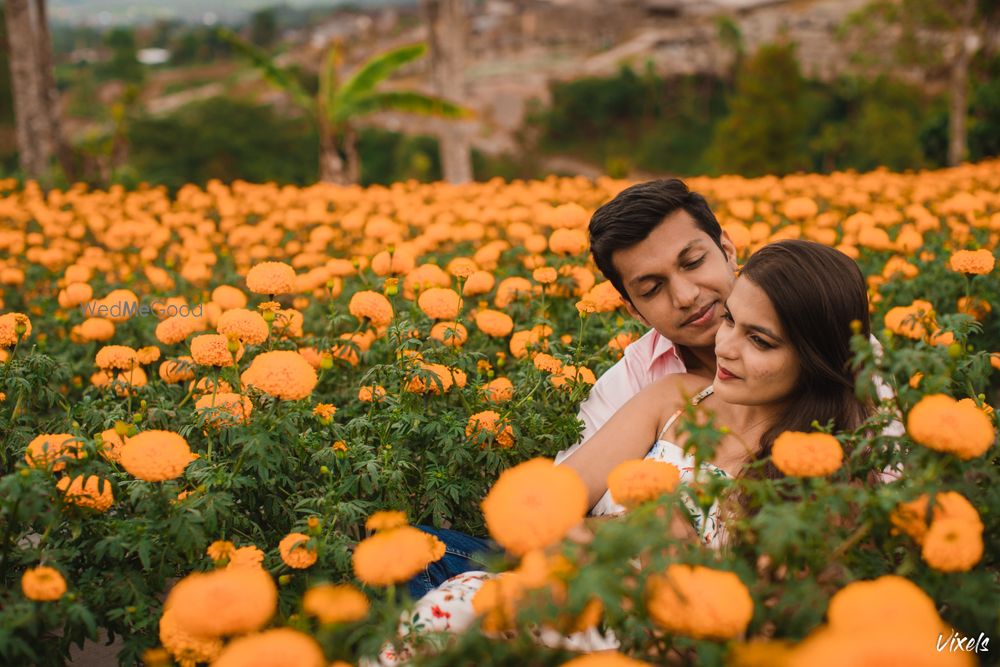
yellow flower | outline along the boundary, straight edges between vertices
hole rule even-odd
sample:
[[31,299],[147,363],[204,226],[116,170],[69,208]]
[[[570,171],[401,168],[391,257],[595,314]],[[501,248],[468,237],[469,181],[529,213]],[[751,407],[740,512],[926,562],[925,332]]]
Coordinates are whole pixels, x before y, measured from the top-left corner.
[[300,400],[310,395],[319,380],[315,370],[302,355],[295,351],[281,350],[262,353],[254,358],[247,370],[242,373],[241,379],[244,384],[255,387],[272,396],[286,400]]
[[97,353],[95,360],[97,365],[103,370],[131,370],[137,363],[136,351],[130,347],[118,345],[103,346]]
[[281,262],[263,262],[251,268],[246,277],[247,286],[253,293],[271,295],[291,293],[295,291],[296,276],[294,268]]
[[269,327],[263,316],[256,312],[241,308],[236,308],[225,311],[219,318],[216,329],[218,333],[223,335],[234,334],[243,344],[258,345],[266,341],[269,335]]
[[444,555],[444,545],[434,536],[410,526],[404,526],[390,530],[378,532],[358,544],[353,555],[353,564],[355,575],[365,584],[373,586],[386,586],[403,582],[408,580]]
[[31,334],[32,329],[30,319],[25,315],[21,313],[8,313],[0,316],[0,348],[7,348],[12,347],[20,340],[26,340]]
[[386,390],[380,385],[363,386],[359,390],[358,399],[363,402],[380,402],[386,395]]
[[477,328],[488,336],[500,338],[508,336],[513,329],[514,324],[512,319],[506,314],[496,310],[483,309],[476,313],[474,320]]
[[355,622],[364,619],[367,615],[370,607],[369,602],[365,595],[352,586],[346,585],[321,584],[310,588],[304,595],[302,601],[303,609],[306,613],[315,617],[322,623],[326,624]]
[[543,549],[561,540],[569,530],[581,522],[587,511],[587,488],[574,470],[561,466],[555,466],[549,459],[536,458],[504,470],[481,504],[489,532],[497,542],[514,554],[521,555],[536,549]]
[[483,447],[493,441],[502,448],[511,448],[514,443],[514,436],[512,427],[508,424],[500,423],[500,416],[496,411],[488,410],[471,415],[466,426],[466,436],[475,442],[481,440]]
[[243,356],[243,346],[239,342],[235,354],[229,350],[229,341],[226,336],[218,334],[203,334],[192,339],[190,346],[192,357],[197,364],[205,366],[222,367],[231,366]]
[[128,439],[121,451],[121,464],[123,468],[138,479],[155,482],[174,479],[182,475],[189,463],[199,457],[190,451],[187,441],[177,433],[161,430],[148,430],[140,433]]
[[419,295],[417,303],[420,309],[429,317],[436,320],[455,320],[462,306],[462,300],[458,293],[451,289],[447,288],[432,287]]
[[949,268],[954,271],[969,274],[986,274],[991,272],[994,268],[996,260],[991,252],[987,248],[974,251],[966,250],[960,250],[953,253],[949,260]]
[[37,601],[54,601],[59,599],[65,594],[67,586],[65,580],[59,571],[51,567],[45,566],[38,566],[27,570],[22,574],[21,585],[23,594],[29,599]]
[[647,584],[647,610],[655,623],[669,632],[700,639],[732,639],[744,633],[753,615],[753,601],[747,588],[735,573],[694,565],[673,564],[669,566],[665,574],[651,576]]
[[607,481],[610,492],[616,502],[628,508],[634,507],[674,491],[679,483],[679,470],[675,465],[651,459],[625,461],[615,467],[610,474]]
[[302,533],[292,532],[285,536],[279,543],[279,551],[283,562],[290,567],[294,569],[305,569],[312,566],[317,560],[318,556],[315,548],[309,548],[306,543],[310,540],[309,536]]
[[290,628],[278,628],[238,638],[230,642],[212,665],[216,667],[327,667],[327,661],[319,644],[311,636]]
[[368,319],[374,327],[386,326],[392,321],[393,315],[392,305],[386,297],[374,291],[359,291],[352,296],[348,306],[349,312],[360,320]]
[[35,468],[51,468],[55,473],[65,469],[65,459],[78,458],[79,450],[79,440],[76,436],[66,433],[42,434],[35,437],[26,447],[25,460],[28,465]]
[[318,403],[313,409],[312,414],[325,424],[329,424],[336,413],[337,409],[333,404],[325,403]]
[[968,571],[980,561],[983,554],[982,525],[957,518],[944,518],[932,521],[923,542],[922,557],[932,568],[944,572],[961,572]]
[[196,663],[207,663],[213,661],[222,651],[223,645],[220,639],[213,637],[204,637],[189,633],[181,630],[177,622],[176,612],[172,609],[165,609],[159,623],[159,634],[160,642],[175,660],[183,666],[189,665],[193,667]]
[[214,562],[218,562],[230,559],[236,549],[234,544],[229,541],[218,540],[214,542],[206,549],[206,553]]
[[908,535],[919,544],[923,544],[929,524],[942,519],[958,519],[977,526],[979,531],[984,529],[979,515],[974,506],[962,495],[952,490],[934,494],[934,503],[933,514],[928,518],[929,494],[923,494],[914,500],[898,505],[889,517],[893,526],[892,533],[902,532]]
[[365,528],[369,531],[384,531],[408,525],[408,523],[405,512],[399,511],[378,511],[371,515],[366,521]]
[[924,396],[914,407],[907,417],[907,431],[914,441],[936,451],[953,454],[965,460],[980,456],[992,447],[996,437],[994,428],[989,418],[974,404],[964,404],[942,394]]
[[807,433],[787,431],[777,436],[772,449],[772,462],[784,475],[803,477],[813,477],[829,475],[839,469],[843,461],[843,449],[834,436],[823,433]]
[[193,573],[180,580],[169,592],[164,607],[175,612],[178,629],[185,633],[203,637],[218,637],[255,631],[265,625],[275,613],[277,606],[277,589],[270,575],[261,568],[251,567],[231,567],[204,573]]
[[110,482],[93,475],[85,477],[81,475],[72,479],[64,477],[57,482],[57,487],[63,494],[65,501],[81,507],[89,508],[99,512],[107,511],[114,502],[114,498]]

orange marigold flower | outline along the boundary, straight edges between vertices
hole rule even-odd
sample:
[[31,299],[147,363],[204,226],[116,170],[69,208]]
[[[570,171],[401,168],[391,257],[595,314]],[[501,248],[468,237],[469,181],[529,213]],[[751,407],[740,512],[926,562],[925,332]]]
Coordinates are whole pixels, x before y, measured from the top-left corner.
[[930,567],[942,572],[961,572],[968,571],[980,561],[983,554],[982,525],[956,518],[935,519],[929,527],[922,546],[921,556]]
[[514,324],[512,319],[504,313],[496,310],[485,309],[477,312],[474,318],[475,323],[478,329],[487,335],[498,338],[502,338],[508,336],[513,329]]
[[772,462],[784,475],[803,477],[817,477],[831,474],[841,467],[843,460],[843,449],[834,436],[823,433],[807,433],[787,431],[778,436],[773,445],[772,452]]
[[321,584],[312,587],[307,590],[302,599],[303,609],[306,613],[317,618],[322,624],[350,623],[362,620],[368,615],[370,604],[365,595],[352,586],[344,585]]
[[516,276],[506,278],[499,283],[494,299],[494,303],[497,308],[504,309],[517,299],[529,299],[535,292],[535,288],[528,279]]
[[552,267],[543,266],[534,270],[532,273],[532,278],[539,283],[545,285],[555,282],[558,275],[556,269]]
[[420,309],[429,317],[436,320],[454,320],[462,308],[462,299],[457,292],[449,288],[433,287],[420,293],[417,302]]
[[991,251],[986,249],[974,250],[976,251],[964,250],[960,250],[953,253],[949,260],[949,267],[952,271],[969,274],[986,274],[992,272],[995,266],[996,261]]
[[928,522],[946,519],[959,519],[978,526],[982,531],[982,523],[978,513],[972,504],[962,495],[952,490],[934,494],[933,513],[928,517],[930,498],[929,494],[923,494],[911,501],[899,504],[890,515],[890,520],[893,525],[892,533],[902,532],[908,535],[918,544],[922,544],[928,528]]
[[414,299],[418,291],[423,291],[435,287],[448,287],[451,282],[451,278],[445,271],[435,264],[425,263],[410,271],[403,280],[403,296],[407,299]]
[[829,603],[827,613],[830,629],[848,632],[865,632],[875,628],[891,628],[935,635],[944,625],[937,613],[936,603],[925,592],[910,580],[896,575],[886,575],[876,579],[852,582],[834,594]]
[[495,278],[492,273],[482,270],[475,270],[467,279],[463,287],[463,295],[469,297],[488,293],[492,290],[495,284]]
[[512,427],[508,424],[501,422],[500,416],[496,411],[488,410],[471,415],[466,426],[466,436],[472,440],[481,443],[484,447],[493,441],[502,448],[511,448],[514,443],[514,436]]
[[216,659],[221,652],[223,647],[222,641],[214,637],[204,637],[183,631],[178,625],[176,611],[172,609],[165,609],[159,623],[159,636],[161,644],[178,663],[184,667],[211,662]]
[[258,630],[270,620],[277,608],[277,589],[269,573],[258,567],[232,567],[232,559],[229,567],[205,573],[193,573],[180,580],[169,592],[164,607],[175,611],[178,628],[186,633],[204,637],[220,637],[226,635],[241,634]]
[[608,343],[608,348],[619,355],[623,354],[626,348],[637,340],[637,336],[629,333],[620,333],[613,337]]
[[921,340],[927,337],[930,330],[936,328],[934,321],[935,316],[932,304],[922,300],[916,300],[909,306],[894,307],[887,312],[884,319],[886,327],[894,333],[915,340]]
[[217,384],[213,378],[205,377],[196,382],[191,382],[189,386],[189,391],[193,394],[197,395],[202,394],[210,394],[214,392],[221,393],[232,393],[232,387],[226,380],[219,379]]
[[236,549],[235,545],[229,541],[217,540],[210,544],[205,553],[215,562],[219,562],[230,559]]
[[576,255],[584,253],[589,246],[589,240],[585,231],[581,229],[564,229],[557,229],[549,236],[549,248],[553,253],[561,255]]
[[337,409],[333,404],[325,403],[319,403],[312,409],[312,414],[325,424],[329,424],[336,413]]
[[136,351],[130,347],[118,345],[103,346],[97,353],[95,360],[97,365],[103,370],[131,370],[137,363]]
[[366,530],[375,532],[389,530],[408,525],[408,523],[405,512],[399,511],[378,511],[371,515],[366,521],[365,526]]
[[625,461],[614,468],[607,479],[608,487],[614,500],[627,508],[633,508],[643,503],[656,499],[665,494],[672,493],[679,484],[679,470],[675,465],[651,459]]
[[386,395],[386,389],[380,385],[371,385],[369,386],[364,386],[359,389],[358,399],[363,402],[380,402]]
[[468,340],[468,332],[465,326],[460,323],[451,321],[436,322],[431,329],[430,338],[441,341],[446,345],[458,348]]
[[467,257],[456,257],[449,261],[445,269],[446,271],[457,278],[467,279],[476,271],[478,267],[475,261]]
[[97,317],[92,317],[85,320],[79,327],[79,333],[85,340],[90,341],[102,342],[111,339],[115,332],[115,324],[109,319]]
[[536,353],[533,358],[533,363],[536,368],[542,371],[555,374],[560,373],[563,368],[563,362],[546,353]]
[[85,477],[81,475],[71,480],[67,477],[63,477],[57,484],[57,488],[62,492],[65,501],[81,507],[85,507],[100,512],[107,511],[114,502],[114,498],[110,482],[92,475]]
[[202,334],[191,340],[191,356],[197,364],[205,366],[224,367],[231,366],[243,356],[243,345],[237,341],[238,348],[235,354],[229,350],[229,341],[226,336],[218,334]]
[[963,404],[943,394],[924,396],[913,408],[907,418],[907,430],[911,438],[916,442],[934,450],[953,454],[964,460],[970,459],[981,455],[991,448],[996,438],[995,430],[989,418],[974,404]]
[[291,293],[295,291],[296,276],[294,268],[285,263],[272,261],[258,264],[251,268],[247,274],[246,281],[248,288],[253,292],[259,294],[274,295]]
[[318,376],[314,368],[296,351],[281,350],[263,353],[254,358],[247,370],[242,373],[241,379],[244,384],[257,388],[272,396],[286,400],[298,400],[308,397],[318,382]]
[[125,442],[121,435],[116,432],[114,428],[104,430],[95,437],[100,447],[100,452],[102,456],[109,461],[116,463],[120,463],[121,450]]
[[655,623],[668,631],[698,639],[732,639],[744,633],[752,617],[754,605],[748,589],[735,573],[713,569],[697,565],[674,564],[669,566],[664,574],[651,576],[647,583],[647,610]]
[[583,366],[578,367],[571,365],[565,365],[560,373],[549,378],[551,384],[556,387],[570,387],[570,383],[584,383],[590,385],[596,384],[596,376],[590,369]]
[[242,308],[233,308],[223,313],[219,318],[216,330],[222,335],[233,334],[244,344],[260,344],[267,340],[269,333],[269,327],[263,316],[259,313]]
[[[155,330],[155,336],[163,345],[170,345],[182,342],[190,334],[197,330],[194,325],[192,318],[175,315],[165,319],[158,324]],[[93,319],[102,319],[100,318],[90,318]]]
[[651,667],[650,663],[645,662],[631,658],[615,651],[603,651],[595,653],[589,654],[578,657],[563,663],[562,667]]
[[[442,364],[435,364],[419,362],[417,367],[422,373],[411,378],[406,388],[410,393],[428,393],[437,395],[448,392],[455,383],[454,370]],[[424,377],[428,372],[432,376],[428,378]]]
[[244,546],[236,549],[231,555],[227,568],[239,568],[243,567],[260,568],[264,558],[264,552],[255,546]]
[[59,599],[65,594],[67,586],[65,580],[59,571],[51,567],[45,566],[38,566],[26,570],[23,574],[21,580],[21,588],[23,593],[28,599],[36,601],[54,601]]
[[386,586],[403,582],[408,580],[444,555],[444,545],[434,536],[410,526],[404,526],[390,530],[378,532],[359,543],[355,550],[352,558],[354,571],[359,580],[370,586]]
[[485,521],[492,537],[509,551],[519,556],[536,549],[543,549],[560,541],[570,529],[580,523],[588,510],[586,487],[575,471],[564,466],[556,466],[548,459],[536,458],[506,470],[501,474],[482,503]]
[[507,377],[498,377],[486,384],[483,388],[483,390],[488,400],[499,403],[508,401],[513,398],[514,390],[513,384]]
[[403,249],[397,249],[395,252],[383,251],[373,256],[371,261],[370,268],[377,276],[384,276],[392,274],[399,275],[405,274],[413,270],[416,266],[416,255],[411,251]]
[[249,422],[249,417],[252,410],[252,403],[249,398],[232,392],[219,392],[206,394],[197,399],[194,406],[196,412],[205,415],[205,425],[211,428],[216,428]]
[[213,667],[298,667],[327,667],[327,661],[319,644],[309,635],[291,628],[275,628],[263,632],[234,639],[224,649],[216,661],[212,663]]
[[25,456],[26,463],[33,468],[51,468],[55,473],[65,469],[65,459],[78,458],[79,450],[79,439],[75,435],[64,433],[42,434],[35,437],[27,446]]
[[583,299],[593,304],[595,311],[600,313],[611,312],[624,305],[621,295],[610,281],[605,281],[595,285],[585,293]]
[[284,563],[290,567],[296,569],[305,569],[312,566],[316,562],[318,557],[316,549],[306,546],[311,537],[302,533],[292,532],[285,536],[279,543],[279,552]]
[[25,315],[21,313],[8,313],[0,316],[0,348],[13,347],[19,340],[24,341],[30,336],[32,331],[30,319]]
[[66,285],[66,287],[59,292],[57,299],[61,308],[67,309],[75,307],[92,300],[93,296],[93,290],[91,286],[84,282],[74,282]]
[[348,309],[350,313],[359,319],[368,319],[374,327],[386,326],[392,321],[393,315],[392,305],[386,297],[376,292],[368,290],[355,293],[350,300]]
[[162,430],[148,430],[140,433],[128,439],[121,451],[121,464],[124,469],[138,479],[153,482],[165,481],[177,478],[182,474],[190,462],[199,457],[190,451],[187,441],[178,433]]
[[988,315],[992,312],[992,307],[988,302],[977,297],[963,297],[957,299],[957,312],[968,315],[979,321],[984,321]]
[[143,365],[147,365],[159,360],[161,353],[160,349],[155,346],[146,346],[138,349],[136,352],[136,358],[139,363]]
[[233,286],[227,285],[222,285],[215,288],[212,292],[211,299],[221,307],[223,311],[239,308],[245,308],[248,302],[246,295],[239,289]]

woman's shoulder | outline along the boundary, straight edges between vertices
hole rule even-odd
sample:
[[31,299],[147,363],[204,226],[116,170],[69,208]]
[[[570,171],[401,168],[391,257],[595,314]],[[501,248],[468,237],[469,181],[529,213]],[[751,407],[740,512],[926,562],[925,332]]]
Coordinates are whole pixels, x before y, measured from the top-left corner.
[[656,391],[666,398],[673,399],[682,404],[686,403],[695,395],[709,386],[711,382],[703,377],[689,373],[673,373],[665,376],[654,382],[651,386],[656,387]]

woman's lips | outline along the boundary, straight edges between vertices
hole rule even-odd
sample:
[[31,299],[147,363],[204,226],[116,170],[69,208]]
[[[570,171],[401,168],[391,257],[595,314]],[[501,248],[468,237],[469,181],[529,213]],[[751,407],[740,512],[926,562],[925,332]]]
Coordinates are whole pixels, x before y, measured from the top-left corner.
[[716,376],[718,380],[725,381],[736,380],[740,379],[740,378],[723,367],[721,366],[717,366],[717,372]]

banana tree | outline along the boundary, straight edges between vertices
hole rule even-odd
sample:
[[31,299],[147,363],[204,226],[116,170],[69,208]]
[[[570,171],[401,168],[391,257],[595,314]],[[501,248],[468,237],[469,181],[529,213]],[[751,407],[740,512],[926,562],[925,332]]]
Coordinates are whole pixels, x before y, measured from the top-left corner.
[[375,112],[391,111],[450,118],[462,118],[471,115],[470,111],[446,100],[414,91],[378,90],[378,86],[402,66],[423,56],[428,48],[422,43],[404,46],[375,56],[360,66],[353,74],[342,81],[339,72],[343,57],[341,45],[335,44],[328,51],[320,74],[318,91],[313,95],[308,92],[293,74],[277,65],[269,55],[224,28],[219,34],[254,65],[269,83],[288,94],[295,104],[305,110],[316,120],[320,141],[320,157],[319,172],[321,181],[343,184],[358,183],[360,173],[360,163],[357,147],[356,123],[359,118]]

